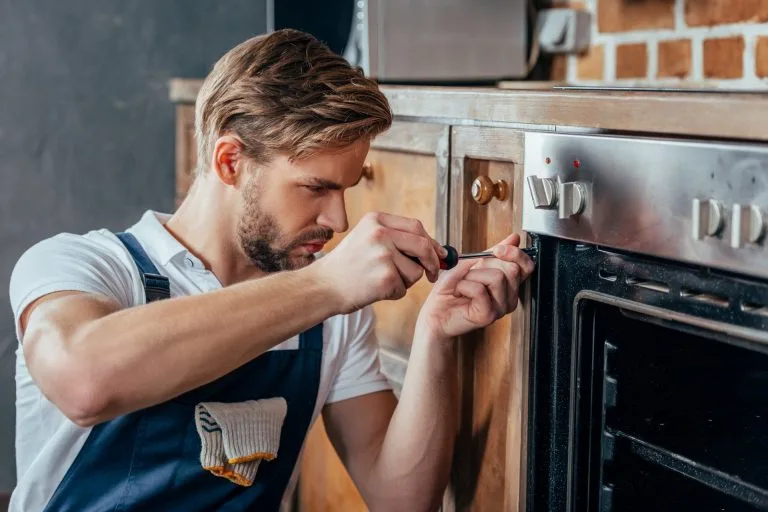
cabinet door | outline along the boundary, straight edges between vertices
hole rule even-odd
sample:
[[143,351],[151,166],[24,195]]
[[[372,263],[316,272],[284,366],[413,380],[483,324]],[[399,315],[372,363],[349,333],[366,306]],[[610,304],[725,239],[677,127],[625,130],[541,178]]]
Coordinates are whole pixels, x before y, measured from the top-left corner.
[[[494,510],[519,511],[524,502],[521,498],[524,487],[524,436],[526,384],[527,299],[523,298],[515,311],[486,328],[462,337],[459,348],[461,393],[461,422],[451,483],[444,504],[445,510],[478,511]],[[467,127],[453,127],[451,139],[450,206],[449,235],[451,243],[461,252],[481,251],[495,244],[513,232],[521,233],[525,245],[525,236],[521,231],[523,159],[523,133],[514,129]]]
[[[350,229],[369,211],[381,211],[420,219],[429,234],[445,244],[447,232],[448,153],[449,127],[434,124],[395,122],[390,130],[375,140],[369,153],[363,178],[357,186],[347,191],[345,197]],[[321,418],[309,433],[301,463],[300,490],[300,511],[305,512],[316,512],[336,510],[352,511],[365,510],[364,503],[326,436]],[[377,337],[380,345],[380,356],[383,369],[398,394],[403,380],[417,315],[432,285],[423,277],[401,300],[379,302],[374,305]],[[345,233],[336,236],[328,245],[330,251],[344,238]]]

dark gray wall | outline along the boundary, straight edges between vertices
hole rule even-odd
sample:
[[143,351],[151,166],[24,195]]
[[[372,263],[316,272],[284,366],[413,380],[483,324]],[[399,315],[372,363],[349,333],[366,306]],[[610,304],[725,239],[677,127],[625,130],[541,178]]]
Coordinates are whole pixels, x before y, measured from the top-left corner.
[[0,244],[0,279],[5,289],[0,298],[0,490],[10,490],[15,483],[14,442],[14,371],[16,342],[7,291],[9,275],[16,260],[32,243],[61,231],[80,232],[101,227],[120,229],[135,221],[145,209],[172,210],[174,193],[174,107],[168,99],[168,80],[173,77],[204,77],[219,55],[241,41],[266,30],[266,0],[0,0]]

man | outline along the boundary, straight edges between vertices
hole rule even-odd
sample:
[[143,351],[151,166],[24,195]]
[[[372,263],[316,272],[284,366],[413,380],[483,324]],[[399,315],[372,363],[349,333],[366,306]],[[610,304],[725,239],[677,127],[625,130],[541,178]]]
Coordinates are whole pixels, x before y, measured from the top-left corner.
[[[343,193],[358,182],[371,139],[391,126],[391,111],[376,84],[307,34],[287,29],[246,41],[222,57],[204,83],[195,107],[199,168],[187,198],[172,216],[149,211],[124,233],[97,230],[81,235],[63,233],[38,243],[19,258],[9,286],[19,342],[17,369],[17,435],[18,485],[12,497],[12,511],[60,510],[276,510],[295,484],[297,463],[308,428],[322,411],[331,440],[371,510],[435,510],[447,483],[457,422],[457,369],[454,362],[454,337],[489,324],[516,307],[518,284],[533,270],[533,262],[518,250],[519,238],[514,234],[493,248],[498,259],[466,261],[437,277],[443,250],[417,220],[381,213],[368,214],[327,256],[315,257],[334,233],[348,230]],[[435,284],[419,315],[408,370],[399,404],[379,371],[370,303],[399,298],[424,275]]]

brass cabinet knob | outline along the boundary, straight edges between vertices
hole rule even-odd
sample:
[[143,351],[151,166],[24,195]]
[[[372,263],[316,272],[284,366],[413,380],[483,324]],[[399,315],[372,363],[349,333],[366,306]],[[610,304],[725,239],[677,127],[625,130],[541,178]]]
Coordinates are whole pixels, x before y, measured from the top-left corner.
[[362,172],[361,177],[364,179],[368,180],[372,180],[373,178],[373,164],[369,162],[365,162],[362,168]]
[[508,192],[508,184],[503,180],[499,180],[494,183],[491,179],[486,176],[478,176],[473,182],[471,188],[471,195],[476,202],[482,205],[487,204],[495,197],[502,202],[506,199]]

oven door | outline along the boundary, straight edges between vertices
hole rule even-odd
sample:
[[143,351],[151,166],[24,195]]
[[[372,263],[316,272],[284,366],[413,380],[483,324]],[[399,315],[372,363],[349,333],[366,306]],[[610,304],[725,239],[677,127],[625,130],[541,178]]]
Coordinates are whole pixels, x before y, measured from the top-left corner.
[[533,313],[530,371],[528,495],[527,511],[745,511],[768,510],[768,282],[621,252],[540,235],[538,269],[531,284]]

